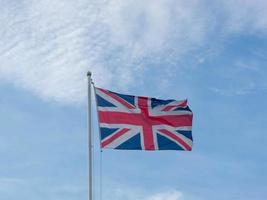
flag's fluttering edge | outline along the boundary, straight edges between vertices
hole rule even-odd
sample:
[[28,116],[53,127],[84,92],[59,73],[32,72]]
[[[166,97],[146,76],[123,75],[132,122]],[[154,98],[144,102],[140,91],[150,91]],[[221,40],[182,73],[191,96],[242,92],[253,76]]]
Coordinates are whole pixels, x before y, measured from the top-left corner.
[[100,129],[101,148],[118,149],[147,150],[184,150],[188,151],[192,150],[192,122],[193,114],[187,104],[187,100],[178,101],[176,100],[162,100],[154,98],[136,96],[121,94],[99,88],[95,88]]

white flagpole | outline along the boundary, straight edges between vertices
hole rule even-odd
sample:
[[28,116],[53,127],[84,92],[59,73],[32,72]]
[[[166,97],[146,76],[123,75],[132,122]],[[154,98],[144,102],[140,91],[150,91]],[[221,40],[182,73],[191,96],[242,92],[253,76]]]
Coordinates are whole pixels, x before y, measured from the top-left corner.
[[91,101],[91,73],[89,70],[87,74],[88,82],[88,139],[89,147],[88,145],[89,151],[89,200],[93,200],[93,165],[93,160],[92,155],[93,157],[93,153],[92,136],[92,122]]

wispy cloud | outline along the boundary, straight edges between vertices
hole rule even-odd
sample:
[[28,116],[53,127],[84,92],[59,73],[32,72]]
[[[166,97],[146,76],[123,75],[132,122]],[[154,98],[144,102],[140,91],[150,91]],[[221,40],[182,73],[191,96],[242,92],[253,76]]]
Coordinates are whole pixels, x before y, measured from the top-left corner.
[[[0,13],[1,35],[0,48],[0,78],[32,92],[46,100],[52,100],[64,103],[79,103],[85,101],[86,71],[91,70],[98,85],[113,88],[127,89],[135,82],[136,77],[140,80],[147,76],[147,70],[154,70],[164,73],[166,68],[171,67],[174,72],[178,68],[176,62],[184,55],[199,47],[206,45],[206,41],[211,37],[219,34],[223,35],[247,30],[251,33],[257,32],[266,33],[267,15],[265,11],[267,6],[265,1],[222,1],[212,7],[217,12],[213,12],[206,6],[211,3],[196,0],[188,2],[170,0],[166,1],[125,1],[121,0],[103,1],[92,1],[78,0],[74,2],[61,0],[53,1],[44,0],[40,2],[35,0],[25,1],[9,1],[5,0],[1,2]],[[226,18],[223,23],[218,24],[217,19],[221,17]]]
[[118,184],[113,184],[112,189],[112,191],[108,190],[109,191],[105,190],[104,195],[104,199],[108,198],[112,200],[134,200],[138,199],[143,200],[181,200],[185,199],[183,198],[184,196],[182,192],[172,189],[168,189],[163,191],[155,192],[149,192],[144,190],[140,188],[136,188],[127,186],[118,186]]
[[180,200],[184,199],[181,197],[183,197],[182,193],[174,190],[175,191],[169,191],[161,193],[156,194],[151,196],[146,199],[147,200]]

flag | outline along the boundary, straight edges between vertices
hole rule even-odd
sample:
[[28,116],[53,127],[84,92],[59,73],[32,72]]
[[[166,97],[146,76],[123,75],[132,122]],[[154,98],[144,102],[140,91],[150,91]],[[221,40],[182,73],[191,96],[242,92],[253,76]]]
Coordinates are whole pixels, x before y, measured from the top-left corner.
[[164,100],[146,97],[121,94],[104,89],[95,87],[95,90],[100,130],[101,148],[137,150],[180,150],[191,151],[193,139],[192,136],[192,119],[193,115],[188,105],[186,100],[176,101],[178,100]]

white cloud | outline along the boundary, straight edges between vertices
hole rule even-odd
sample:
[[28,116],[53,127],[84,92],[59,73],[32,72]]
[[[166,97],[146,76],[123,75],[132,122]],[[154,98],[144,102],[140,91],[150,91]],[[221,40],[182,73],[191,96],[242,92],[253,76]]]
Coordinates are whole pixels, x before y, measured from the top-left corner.
[[104,199],[108,198],[112,200],[137,200],[135,199],[144,200],[184,200],[182,192],[175,190],[169,190],[158,192],[153,193],[149,193],[146,191],[139,188],[127,188],[125,185],[120,187],[113,185],[110,190],[104,192],[106,192],[104,195]]
[[[95,81],[99,86],[111,88],[119,88],[124,90],[136,83],[135,79],[142,80],[146,75],[147,70],[152,69],[162,74],[168,65],[175,71],[177,67],[176,63],[179,58],[194,49],[205,44],[213,33],[217,23],[217,16],[210,11],[208,6],[201,1],[194,0],[189,2],[169,0],[165,1],[132,1],[115,0],[109,1],[93,1],[78,0],[74,2],[65,0],[57,0],[52,2],[48,0],[31,0],[29,1],[1,1],[0,14],[0,22],[1,26],[0,33],[0,79],[7,81],[34,93],[45,100],[52,100],[64,103],[78,103],[85,102],[86,72],[92,70]],[[225,16],[229,16],[221,27],[222,31],[227,25],[228,30],[241,31],[248,29],[262,32],[266,31],[266,2],[258,0],[256,2],[244,1],[224,1],[220,3],[222,7],[216,8]],[[164,64],[164,68],[156,63]],[[138,81],[139,87],[143,81]],[[151,64],[144,61],[151,60]],[[251,8],[255,12],[250,12]]]
[[175,191],[166,191],[168,192],[159,193],[151,196],[146,199],[147,200],[181,200],[184,198],[182,198],[183,196],[181,192]]

